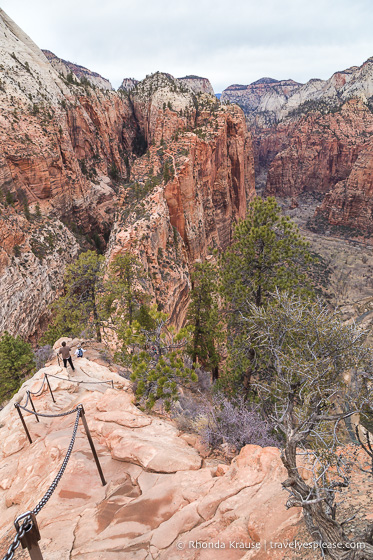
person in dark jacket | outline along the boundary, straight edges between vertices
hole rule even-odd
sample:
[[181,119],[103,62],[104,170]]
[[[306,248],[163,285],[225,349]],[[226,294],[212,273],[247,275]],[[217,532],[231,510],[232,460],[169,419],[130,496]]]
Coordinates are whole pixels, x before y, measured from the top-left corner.
[[73,371],[75,371],[75,370],[70,353],[71,349],[69,346],[67,346],[65,341],[63,341],[61,346],[59,350],[59,354],[61,354],[63,359],[64,367],[67,368],[67,363],[68,361]]

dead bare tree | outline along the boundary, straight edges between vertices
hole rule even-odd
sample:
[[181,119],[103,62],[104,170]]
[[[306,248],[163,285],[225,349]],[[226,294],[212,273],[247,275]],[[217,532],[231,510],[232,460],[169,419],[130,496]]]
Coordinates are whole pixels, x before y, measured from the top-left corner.
[[282,486],[289,493],[287,507],[302,507],[307,528],[313,538],[318,544],[322,557],[326,555],[335,560],[373,560],[373,523],[361,528],[358,538],[350,539],[346,537],[350,519],[340,519],[338,504],[350,487],[353,464],[346,456],[340,437],[343,432],[341,428],[344,419],[360,411],[369,390],[366,380],[370,374],[371,352],[364,344],[364,333],[354,325],[345,325],[341,323],[336,313],[332,314],[320,303],[312,303],[287,294],[275,293],[271,304],[266,308],[251,305],[250,315],[246,317],[251,344],[255,350],[255,377],[253,384],[264,405],[265,412],[284,440],[281,458],[289,476]]

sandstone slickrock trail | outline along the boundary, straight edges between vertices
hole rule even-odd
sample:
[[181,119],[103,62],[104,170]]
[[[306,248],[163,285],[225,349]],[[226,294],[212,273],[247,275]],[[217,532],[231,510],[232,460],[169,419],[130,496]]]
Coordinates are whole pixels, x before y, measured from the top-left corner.
[[[129,382],[104,366],[83,358],[76,362],[76,373],[71,378],[88,381],[114,380],[115,390],[102,385],[76,384],[49,377],[56,401],[54,405],[46,388],[40,397],[34,399],[37,410],[44,412],[68,410],[82,402],[108,485],[102,488],[84,432],[79,428],[75,447],[65,473],[53,496],[37,517],[42,537],[40,544],[46,560],[99,559],[119,560],[190,559],[282,558],[283,554],[268,556],[264,551],[235,549],[189,549],[189,542],[234,541],[250,544],[264,539],[283,540],[295,536],[300,516],[299,510],[286,510],[280,482],[285,476],[277,449],[246,446],[231,465],[218,465],[210,459],[203,460],[195,448],[186,443],[192,439],[182,435],[171,423],[154,415],[149,416],[134,406]],[[34,443],[29,445],[13,405],[24,397],[26,390],[39,388],[44,372],[64,377],[66,373],[55,363],[40,371],[25,384],[0,414],[0,556],[12,536],[14,517],[35,506],[57,472],[71,437],[73,419],[69,417],[51,419],[43,418],[39,424],[30,415],[25,415]],[[176,545],[181,541],[185,548],[181,551]]]

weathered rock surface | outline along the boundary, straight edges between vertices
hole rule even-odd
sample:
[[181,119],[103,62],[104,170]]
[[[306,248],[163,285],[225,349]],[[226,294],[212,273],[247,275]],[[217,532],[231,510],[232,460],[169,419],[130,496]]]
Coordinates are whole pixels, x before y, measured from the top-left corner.
[[124,78],[119,88],[119,90],[130,91],[135,88],[139,81],[133,78]]
[[290,96],[303,85],[290,79],[281,81],[270,78],[263,78],[248,85],[241,85],[235,84],[230,86],[223,91],[221,97],[221,101],[228,101],[240,105],[248,116],[250,122],[254,124],[270,125],[278,121],[279,117],[278,113],[280,109],[288,100]]
[[[50,560],[92,559],[150,560],[155,557],[163,560],[180,558],[205,560],[219,556],[226,559],[253,558],[260,560],[268,557],[264,542],[292,540],[297,533],[301,515],[298,509],[286,510],[281,481],[286,477],[276,448],[245,447],[231,465],[217,465],[207,459],[204,465],[196,450],[187,444],[173,425],[155,416],[148,416],[133,405],[128,382],[106,368],[84,358],[75,360],[76,372],[72,374],[51,363],[23,385],[19,392],[0,413],[0,554],[4,553],[13,533],[13,520],[17,515],[34,507],[41,498],[59,469],[70,441],[75,414],[59,418],[40,418],[40,424],[27,412],[25,416],[33,441],[31,445],[27,441],[13,404],[25,401],[25,391],[38,389],[44,373],[48,373],[56,404],[52,402],[46,388],[34,401],[37,411],[47,413],[67,411],[82,402],[107,483],[104,488],[101,484],[86,437],[80,426],[72,455],[62,479],[53,495],[38,516],[43,555]],[[94,382],[113,379],[115,388]],[[276,551],[271,558],[284,558],[283,551]],[[72,383],[71,379],[80,380],[80,384]]]
[[32,223],[11,209],[6,211],[0,203],[0,333],[7,329],[13,335],[18,334],[25,338],[36,330],[41,323],[49,317],[48,305],[54,300],[62,285],[63,276],[66,266],[74,260],[78,253],[79,247],[72,233],[58,220],[49,220],[45,218],[38,218]]
[[202,95],[196,98],[169,75],[158,73],[140,83],[129,96],[147,152],[133,162],[129,183],[120,201],[121,212],[111,234],[108,250],[109,260],[118,254],[129,249],[136,251],[150,277],[147,290],[172,318],[175,324],[180,325],[184,319],[190,286],[189,273],[194,261],[211,257],[214,248],[225,248],[230,242],[234,223],[245,215],[247,203],[254,195],[254,176],[251,139],[246,129],[244,115],[238,107],[222,107],[217,100],[209,95]]

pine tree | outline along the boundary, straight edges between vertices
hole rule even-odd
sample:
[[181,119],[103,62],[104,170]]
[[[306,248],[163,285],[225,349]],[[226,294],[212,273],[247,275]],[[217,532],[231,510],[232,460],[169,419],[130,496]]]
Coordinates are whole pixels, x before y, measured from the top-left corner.
[[217,343],[221,336],[217,299],[217,287],[216,283],[217,273],[216,268],[210,263],[207,262],[203,263],[197,263],[192,277],[192,286],[191,297],[187,315],[187,324],[193,328],[192,337],[188,345],[187,350],[194,364],[198,360],[205,368],[212,371],[214,380],[218,378],[218,366],[220,358],[216,348]]
[[35,361],[31,345],[24,341],[19,336],[14,337],[5,330],[0,339],[0,403],[7,399],[11,398],[12,394],[18,389],[26,376],[32,373],[35,369]]
[[148,318],[145,303],[148,299],[144,291],[139,288],[146,278],[143,268],[137,257],[129,252],[124,253],[116,256],[110,265],[108,278],[105,284],[105,304],[112,315],[115,314],[116,320],[131,325],[134,319],[146,321]]
[[116,353],[115,359],[126,366],[131,366],[132,370],[130,379],[135,383],[135,394],[139,402],[151,410],[158,400],[164,404],[166,411],[170,410],[172,403],[179,399],[179,386],[186,386],[193,382],[197,381],[196,373],[185,365],[184,355],[186,346],[190,337],[190,329],[186,328],[182,329],[176,334],[175,329],[168,325],[168,316],[152,307],[149,314],[153,321],[153,328],[149,330],[141,327],[140,323],[136,320],[118,333],[118,338],[122,343],[122,349]]
[[228,368],[233,376],[235,389],[244,387],[245,392],[249,392],[251,376],[255,367],[255,354],[250,342],[244,317],[249,316],[252,304],[259,307],[268,305],[275,291],[291,290],[293,294],[308,296],[313,295],[307,273],[313,260],[308,249],[308,243],[302,238],[296,225],[287,217],[281,215],[281,209],[273,197],[266,199],[256,197],[249,207],[247,217],[236,225],[232,244],[222,256],[220,263],[221,275],[221,289],[228,320]]

